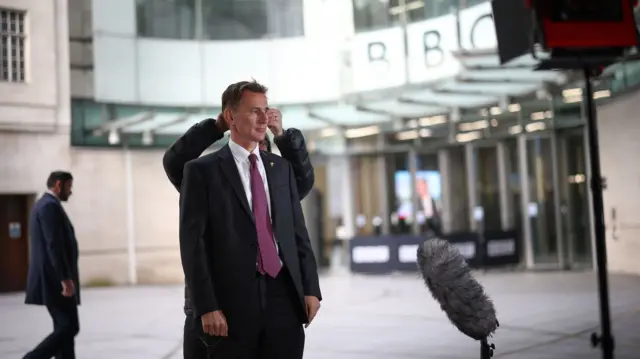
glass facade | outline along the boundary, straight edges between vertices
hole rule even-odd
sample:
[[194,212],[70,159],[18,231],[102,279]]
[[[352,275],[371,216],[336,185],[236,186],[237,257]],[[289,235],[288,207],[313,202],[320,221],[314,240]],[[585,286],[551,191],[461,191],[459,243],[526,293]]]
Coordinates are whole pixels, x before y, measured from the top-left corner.
[[161,1],[147,0],[136,0],[136,7],[137,29],[139,37],[148,37],[170,39],[179,39],[183,40],[196,38],[196,0],[165,0]]
[[433,0],[429,1],[415,0],[390,0],[386,1],[374,0],[352,0],[353,5],[354,23],[356,32],[368,31],[386,28],[408,23],[422,21],[451,13],[453,9],[459,6],[459,0]]
[[[422,153],[410,149],[394,153],[351,156],[350,163],[353,173],[356,236],[421,234],[433,229],[441,230],[445,233],[517,231],[522,255],[522,263],[533,268],[579,268],[592,265],[588,188],[585,183],[587,156],[584,145],[583,128],[554,130],[517,134],[509,137],[449,146],[438,150]],[[382,189],[380,170],[380,161],[384,162],[386,188]],[[381,225],[387,219],[391,225],[386,233]],[[380,198],[386,193],[387,209]]]
[[[215,117],[221,110],[216,108],[198,110],[169,107],[154,107],[101,103],[85,99],[71,99],[71,145],[82,147],[119,147],[125,144],[132,148],[158,148],[165,149],[175,141],[179,135],[175,134],[164,134],[161,130],[157,133],[149,132],[146,139],[144,133],[128,133],[121,128],[112,132],[119,134],[117,142],[109,138],[110,133],[107,129],[118,121],[129,118],[142,116],[146,113],[152,113],[156,116],[171,116],[174,120],[174,125],[179,125],[183,133],[192,125],[209,117]],[[183,116],[188,111],[194,113],[193,117]]]
[[304,36],[303,0],[147,0],[137,0],[136,5],[138,35],[142,37],[172,39],[211,40],[235,40],[277,38]]
[[[517,231],[522,249],[522,262],[530,267],[567,267],[590,266],[592,262],[590,196],[587,180],[588,172],[580,82],[564,89],[550,89],[551,93],[537,93],[516,98],[505,96],[505,103],[486,108],[458,109],[456,116],[448,114],[421,118],[400,118],[376,136],[349,140],[349,147],[369,148],[348,157],[353,189],[347,193],[353,203],[353,214],[344,218],[355,228],[355,235],[418,234],[434,229],[450,232]],[[233,40],[304,36],[303,0],[137,0],[138,32],[140,36],[174,39]],[[355,31],[367,31],[426,20],[479,4],[486,0],[442,0],[432,1],[402,0],[353,0]],[[107,133],[99,131],[107,122],[148,111],[181,114],[193,109],[153,108],[100,104],[83,100],[73,100],[72,144],[78,146],[119,146],[110,142]],[[595,84],[596,100],[602,104],[621,93],[636,90],[640,85],[640,64],[620,63],[610,67]],[[128,146],[166,148],[178,136],[155,134],[150,146],[139,133],[125,136]],[[336,220],[333,227],[345,224]],[[205,112],[218,113],[215,108]]]

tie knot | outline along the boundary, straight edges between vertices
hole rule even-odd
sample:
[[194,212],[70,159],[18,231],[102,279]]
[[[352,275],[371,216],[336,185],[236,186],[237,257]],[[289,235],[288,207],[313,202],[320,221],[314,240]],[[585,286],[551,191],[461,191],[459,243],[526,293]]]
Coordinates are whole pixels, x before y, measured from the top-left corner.
[[255,165],[257,161],[257,156],[253,153],[251,153],[248,158],[249,158],[250,163],[251,165]]

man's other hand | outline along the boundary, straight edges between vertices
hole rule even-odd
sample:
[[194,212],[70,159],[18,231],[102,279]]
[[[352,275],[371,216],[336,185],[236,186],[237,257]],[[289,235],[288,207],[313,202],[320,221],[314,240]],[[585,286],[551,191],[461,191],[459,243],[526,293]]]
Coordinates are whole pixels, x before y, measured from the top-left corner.
[[74,280],[64,280],[61,282],[62,286],[62,295],[65,297],[72,297],[75,293],[75,285],[73,281]]
[[228,129],[229,131],[229,126],[227,122],[225,120],[222,113],[220,113],[217,118],[215,122],[215,124],[218,129],[221,133],[225,133]]
[[307,313],[308,322],[305,326],[305,328],[308,327],[315,317],[320,307],[320,302],[318,298],[314,296],[305,296],[305,300]]
[[274,108],[270,108],[267,113],[268,123],[268,129],[272,132],[274,136],[279,136],[283,134],[282,118],[282,114],[280,110]]
[[209,335],[215,336],[228,337],[228,328],[226,319],[224,315],[220,309],[216,311],[207,313],[201,316],[201,320],[202,324],[203,332]]

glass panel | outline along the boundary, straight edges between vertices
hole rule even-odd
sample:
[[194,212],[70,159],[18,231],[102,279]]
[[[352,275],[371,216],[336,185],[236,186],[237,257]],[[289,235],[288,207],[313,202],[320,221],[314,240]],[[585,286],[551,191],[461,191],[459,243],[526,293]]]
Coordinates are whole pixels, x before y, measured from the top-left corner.
[[443,180],[448,182],[451,198],[444,198],[449,204],[448,208],[451,212],[450,216],[451,220],[451,232],[464,232],[472,230],[469,213],[470,213],[470,205],[467,181],[467,168],[465,159],[466,157],[464,146],[457,146],[447,148],[449,158],[448,165],[448,172]]
[[441,228],[442,192],[442,180],[438,165],[438,158],[437,154],[423,154],[418,156],[417,170],[416,175],[416,191],[418,198],[418,206],[416,215],[416,219],[420,226],[420,233],[425,233],[430,230],[440,234]]
[[527,209],[529,212],[532,230],[532,239],[535,264],[546,263],[558,263],[557,250],[557,241],[555,227],[555,208],[553,199],[554,194],[551,152],[551,143],[549,138],[535,138],[527,141],[527,164],[529,169],[530,193],[530,202]]
[[512,203],[514,229],[519,233],[520,238],[524,238],[524,231],[522,219],[522,214],[520,176],[518,158],[518,148],[516,139],[511,138],[504,141],[508,150],[509,158],[508,156],[509,165],[508,167],[510,171],[508,175],[508,187],[509,195],[512,196]]
[[390,214],[390,232],[394,234],[407,234],[411,233],[411,218],[410,214],[411,206],[411,199],[410,182],[408,160],[408,153],[405,152],[401,153],[390,154],[386,155],[387,169],[387,180],[388,186],[389,203],[391,207]]
[[195,5],[195,0],[137,0],[136,5],[137,27],[138,35],[142,37],[147,37],[171,39],[195,39],[196,10]]
[[202,0],[203,32],[203,39],[220,40],[228,40],[274,38],[295,37],[304,36],[304,25],[303,0]]
[[479,205],[483,208],[484,216],[484,230],[493,230],[500,231],[502,228],[501,223],[500,204],[499,183],[497,161],[497,150],[495,146],[489,147],[481,147],[477,148],[477,186]]
[[354,17],[354,23],[356,31],[360,32],[386,28],[401,25],[405,14],[408,23],[418,22],[441,16],[450,14],[453,7],[457,6],[458,0],[432,0],[428,1],[418,0],[391,0],[387,1],[373,0],[352,0]]
[[460,9],[464,9],[477,5],[478,5],[486,2],[490,0],[454,0],[455,2],[459,2]]
[[355,226],[357,235],[373,235],[380,230],[380,226],[382,211],[379,193],[380,183],[377,156],[358,156],[352,158],[352,165],[354,166],[353,177],[353,183],[357,184],[354,188],[354,207],[356,215],[355,220]]
[[568,161],[567,162],[568,178],[565,179],[568,183],[568,214],[571,218],[571,226],[569,229],[569,249],[572,253],[573,262],[583,264],[591,264],[592,256],[590,223],[588,194],[589,188],[586,181],[586,167],[584,139],[582,134],[572,134],[567,137],[566,144]]

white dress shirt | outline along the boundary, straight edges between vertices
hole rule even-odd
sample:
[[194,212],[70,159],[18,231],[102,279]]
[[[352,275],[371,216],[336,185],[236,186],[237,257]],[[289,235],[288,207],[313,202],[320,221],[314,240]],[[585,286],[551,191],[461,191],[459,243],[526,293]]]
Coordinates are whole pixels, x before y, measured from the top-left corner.
[[[253,209],[251,183],[250,164],[249,155],[253,153],[257,156],[256,165],[261,177],[266,195],[268,208],[269,218],[271,221],[271,203],[269,187],[265,169],[258,146],[251,152],[242,147],[229,138],[228,144],[235,161],[247,199],[250,209]],[[278,244],[274,234],[274,242],[277,250],[279,254]]]

